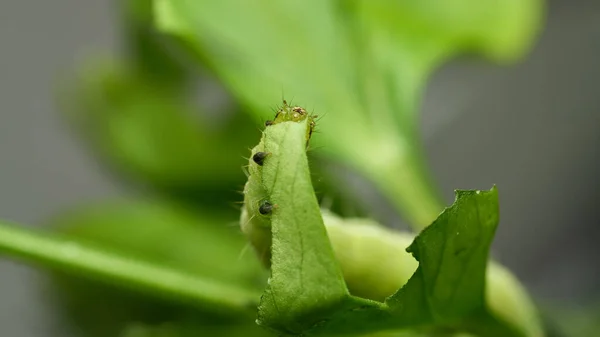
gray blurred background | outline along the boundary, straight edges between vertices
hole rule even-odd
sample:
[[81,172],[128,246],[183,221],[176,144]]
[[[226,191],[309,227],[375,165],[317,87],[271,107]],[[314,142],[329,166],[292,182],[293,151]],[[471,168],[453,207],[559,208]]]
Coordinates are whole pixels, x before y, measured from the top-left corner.
[[[479,60],[456,60],[439,71],[427,91],[422,123],[429,161],[448,203],[453,199],[453,188],[488,188],[494,183],[498,185],[501,199],[501,222],[495,244],[495,255],[521,278],[537,298],[544,302],[554,301],[575,306],[600,298],[600,224],[598,208],[600,191],[600,2],[589,0],[550,1],[547,26],[529,57],[514,67],[498,67]],[[31,226],[41,225],[49,216],[76,203],[128,193],[100,169],[59,117],[54,98],[56,82],[80,61],[89,56],[114,53],[118,45],[116,19],[110,2],[63,0],[33,2],[29,1],[1,0],[0,9],[0,218]],[[15,262],[0,260],[0,336],[39,337],[54,334],[66,336],[67,332],[44,301],[39,272]]]

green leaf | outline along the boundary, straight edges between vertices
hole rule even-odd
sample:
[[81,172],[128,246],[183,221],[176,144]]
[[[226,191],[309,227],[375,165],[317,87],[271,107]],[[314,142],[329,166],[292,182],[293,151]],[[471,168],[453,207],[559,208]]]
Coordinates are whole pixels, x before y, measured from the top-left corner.
[[259,266],[249,254],[242,254],[245,242],[238,229],[228,224],[235,223],[235,219],[227,215],[204,209],[190,209],[184,206],[159,200],[139,201],[103,201],[78,207],[68,212],[64,212],[51,219],[51,225],[65,237],[99,246],[116,253],[121,253],[162,264],[200,276],[206,276],[228,282],[254,284],[260,287],[262,280]]
[[[125,55],[123,60],[110,62],[90,62],[80,69],[78,77],[70,81],[60,96],[68,120],[101,159],[118,172],[139,183],[198,199],[207,194],[213,194],[205,202],[233,199],[233,193],[223,193],[237,188],[243,179],[241,156],[253,134],[248,117],[234,111],[213,111],[212,116],[192,102],[193,95],[197,94],[194,81],[210,81],[206,77],[199,79],[196,70],[190,68],[190,56],[184,45],[172,37],[159,34],[153,23],[152,0],[127,0],[119,5],[123,30]],[[216,198],[219,193],[223,198]]]
[[245,131],[226,133],[225,128],[202,121],[196,108],[185,102],[181,95],[167,86],[150,81],[125,66],[105,66],[88,69],[78,83],[76,90],[69,92],[69,98],[65,103],[70,121],[84,139],[88,141],[97,154],[114,168],[137,182],[173,191],[191,192],[198,191],[219,191],[228,189],[242,181],[244,177],[240,167],[243,162],[242,155],[252,133],[245,119],[238,115],[229,121],[223,120],[225,125],[235,130],[242,126]]
[[[498,221],[497,192],[495,188],[489,191],[457,191],[456,202],[441,214],[435,222],[418,235],[407,250],[419,261],[419,267],[410,279],[398,292],[386,299],[383,307],[363,306],[354,305],[354,310],[348,310],[328,320],[327,324],[315,329],[311,332],[325,335],[336,333],[361,333],[380,330],[406,328],[449,329],[459,332],[483,333],[487,336],[537,336],[515,326],[515,320],[505,321],[492,315],[486,303],[485,287],[486,283],[486,266],[488,262],[488,253]],[[522,303],[511,303],[517,309]],[[356,301],[355,297],[349,301]]]
[[236,229],[227,225],[233,219],[201,210],[191,211],[183,207],[158,201],[148,202],[122,202],[107,202],[65,213],[54,219],[53,224],[59,227],[60,234],[39,233],[8,224],[0,225],[0,253],[38,265],[53,272],[52,282],[58,292],[51,294],[60,312],[87,336],[115,335],[131,322],[149,323],[178,321],[185,317],[193,317],[197,325],[210,329],[240,328],[252,322],[252,314],[258,304],[261,288],[266,277],[255,259],[244,253],[244,242]]
[[421,232],[407,250],[420,262],[419,267],[413,276],[404,287],[387,301],[392,309],[416,320],[426,318],[440,323],[452,321],[466,315],[475,309],[484,307],[485,273],[489,250],[498,222],[498,201],[497,192],[495,188],[490,191],[457,191],[456,199],[452,207],[447,208],[430,226]]
[[432,188],[422,153],[418,132],[418,106],[429,75],[447,59],[465,51],[479,51],[498,60],[514,60],[526,51],[539,26],[541,0],[509,0],[501,2],[483,2],[476,0],[453,0],[442,4],[432,1],[311,0],[305,1],[227,1],[155,0],[155,16],[159,28],[180,37],[210,65],[233,94],[251,109],[257,119],[266,119],[267,104],[279,99],[284,94],[324,115],[319,127],[323,131],[318,144],[324,154],[353,166],[373,181],[418,229],[431,223],[443,208],[436,191]]
[[94,246],[56,235],[38,233],[18,226],[2,223],[0,227],[0,252],[4,253],[13,257],[35,263],[43,267],[63,271],[67,273],[121,286],[140,292],[181,302],[217,310],[236,312],[243,312],[256,301],[256,295],[253,291],[215,280],[198,277],[182,271],[147,261],[113,253]]
[[[152,201],[107,201],[76,208],[53,218],[51,224],[66,239],[100,248],[113,254],[149,262],[193,276],[257,292],[263,287],[266,276],[255,259],[244,250],[245,242],[237,229],[226,225],[235,221],[231,217],[213,211],[198,209],[191,210],[179,205],[156,200]],[[93,336],[114,335],[130,322],[166,322],[179,319],[193,309],[196,322],[208,325],[227,319],[228,324],[246,323],[251,319],[245,314],[238,318],[221,310],[205,310],[183,305],[170,298],[151,296],[133,291],[117,281],[110,284],[95,282],[84,276],[78,277],[58,271],[51,277],[57,307],[69,322]],[[252,305],[245,309],[252,312]]]
[[149,81],[155,82],[165,87],[172,87],[176,89],[184,89],[193,77],[188,65],[185,61],[185,54],[180,45],[173,39],[159,33],[153,24],[154,16],[152,8],[153,0],[126,0],[118,4],[122,20],[121,25],[124,37],[124,47],[128,61],[135,72],[143,76]]
[[119,337],[209,337],[217,336],[238,337],[268,337],[273,335],[255,325],[248,322],[245,324],[232,324],[228,322],[199,323],[195,317],[191,316],[186,319],[160,324],[146,324],[134,323],[125,328],[119,335]]

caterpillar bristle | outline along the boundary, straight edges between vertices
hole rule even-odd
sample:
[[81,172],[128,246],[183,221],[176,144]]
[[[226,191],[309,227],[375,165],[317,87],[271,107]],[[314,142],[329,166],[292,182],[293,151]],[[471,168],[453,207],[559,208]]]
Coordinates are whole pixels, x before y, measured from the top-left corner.
[[[237,205],[233,204],[236,202],[229,202],[228,205],[229,208],[237,211],[240,212],[244,206],[239,204]],[[239,226],[239,222],[238,223],[237,221],[236,226]]]
[[324,195],[321,200],[320,207],[322,209],[326,209],[328,210],[332,208],[334,200],[335,199],[328,195]]
[[244,165],[240,167],[242,168],[241,169],[244,174],[246,177],[247,178],[251,177],[250,176],[250,172],[249,174],[248,167],[250,165]]
[[241,250],[238,256],[237,261],[239,262],[245,255],[248,251],[251,246],[251,244],[247,242]]
[[251,217],[247,219],[247,221],[243,224],[242,228],[245,227],[252,222],[252,221],[256,216],[257,215],[252,215]]
[[324,114],[314,115],[315,122],[318,122],[322,119],[328,115],[328,113],[326,112],[322,113]]

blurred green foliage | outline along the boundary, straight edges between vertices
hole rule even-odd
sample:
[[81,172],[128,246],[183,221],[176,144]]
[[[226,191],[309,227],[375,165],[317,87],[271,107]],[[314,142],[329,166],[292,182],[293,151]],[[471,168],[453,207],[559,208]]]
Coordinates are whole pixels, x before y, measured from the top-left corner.
[[224,85],[248,110],[258,121],[269,118],[268,104],[279,100],[284,92],[296,102],[325,115],[319,122],[321,133],[313,143],[324,157],[342,162],[369,178],[413,226],[420,229],[429,224],[439,213],[443,206],[432,184],[422,152],[418,130],[418,109],[426,82],[433,71],[446,60],[464,52],[477,52],[501,61],[514,61],[527,50],[540,25],[541,0],[475,1],[471,0],[431,1],[348,0],[274,1],[212,1],[156,0],[155,5],[156,22],[159,28],[177,37],[215,72]]
[[[148,194],[145,201],[107,201],[76,208],[53,218],[50,224],[68,238],[187,273],[259,291],[265,287],[266,275],[252,255],[244,253],[245,242],[236,226],[239,213],[231,206],[245,179],[241,168],[250,145],[256,143],[262,122],[272,117],[269,107],[286,97],[314,109],[319,116],[318,161],[339,163],[366,176],[417,230],[429,224],[443,208],[424,162],[418,128],[418,108],[428,78],[442,63],[462,53],[477,53],[499,62],[511,62],[520,58],[528,49],[539,28],[543,10],[541,0],[479,1],[475,0],[425,1],[356,0],[254,1],[129,0],[117,3],[123,39],[122,56],[116,60],[87,64],[60,95],[66,119],[102,164],[123,181]],[[247,309],[248,317],[226,315],[142,295],[128,289],[56,273],[52,278],[59,309],[87,336],[268,336],[253,323],[251,318],[257,307]],[[234,103],[215,109],[194,103],[198,82],[217,82]],[[322,181],[326,194],[337,195],[343,182],[334,173]]]
[[[524,53],[537,29],[540,16],[540,1],[507,1],[503,3],[456,0],[443,3],[408,1],[167,1],[131,0],[122,4],[125,58],[103,67],[85,68],[66,102],[69,119],[103,162],[130,181],[149,187],[168,198],[211,207],[211,217],[200,211],[182,216],[160,203],[98,206],[54,221],[62,230],[75,237],[103,244],[111,248],[193,272],[210,273],[225,280],[234,275],[262,275],[256,269],[238,270],[224,261],[241,252],[242,244],[231,232],[209,228],[223,226],[228,212],[223,206],[235,200],[230,192],[239,190],[244,178],[240,169],[249,144],[254,143],[258,133],[240,110],[249,111],[258,123],[270,118],[269,106],[286,94],[298,102],[307,103],[326,116],[319,121],[321,157],[340,160],[371,178],[412,223],[419,227],[427,224],[441,211],[441,204],[430,182],[419,144],[417,111],[422,90],[429,75],[444,60],[460,52],[475,51],[500,61],[512,61]],[[225,115],[209,116],[191,99],[198,67],[198,61],[212,71],[239,103]],[[122,307],[135,303],[123,316],[144,317],[143,311],[162,312],[153,305],[138,305],[136,300],[110,304],[106,307]],[[65,297],[84,305],[89,299],[74,291]],[[159,29],[175,33],[170,36],[161,34],[154,25],[156,21]],[[330,180],[329,187],[341,181]]]

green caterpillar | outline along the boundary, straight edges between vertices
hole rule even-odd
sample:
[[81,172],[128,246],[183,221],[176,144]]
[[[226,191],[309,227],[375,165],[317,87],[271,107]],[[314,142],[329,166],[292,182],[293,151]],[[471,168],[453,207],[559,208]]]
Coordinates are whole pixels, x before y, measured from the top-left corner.
[[282,106],[278,109],[274,119],[265,122],[266,129],[260,142],[257,146],[252,149],[252,155],[249,161],[248,168],[248,180],[244,188],[244,205],[241,216],[241,228],[243,233],[247,235],[252,245],[256,251],[260,259],[267,267],[270,265],[271,229],[270,213],[278,206],[271,203],[267,189],[263,181],[263,166],[265,162],[272,153],[268,151],[272,147],[278,147],[278,144],[266,141],[266,134],[277,128],[283,123],[301,123],[305,125],[306,129],[306,148],[315,127],[314,116],[309,115],[304,108],[291,106],[284,100]]
[[[392,294],[409,279],[418,266],[417,262],[404,250],[412,243],[413,236],[408,233],[392,232],[368,219],[342,219],[330,212],[323,211],[322,216],[335,253],[342,269],[347,286],[352,294],[363,297],[381,301]],[[285,101],[277,111],[274,119],[266,122],[266,128],[259,144],[253,148],[248,167],[248,180],[244,188],[244,203],[240,221],[242,232],[246,235],[261,261],[266,267],[270,267],[271,253],[271,213],[277,211],[278,205],[272,202],[270,194],[271,186],[265,186],[264,171],[273,171],[272,160],[276,161],[272,153],[281,150],[280,145],[270,141],[270,134],[278,131],[280,127],[295,125],[306,128],[306,149],[315,127],[315,116],[308,114],[304,108],[288,105]]]

